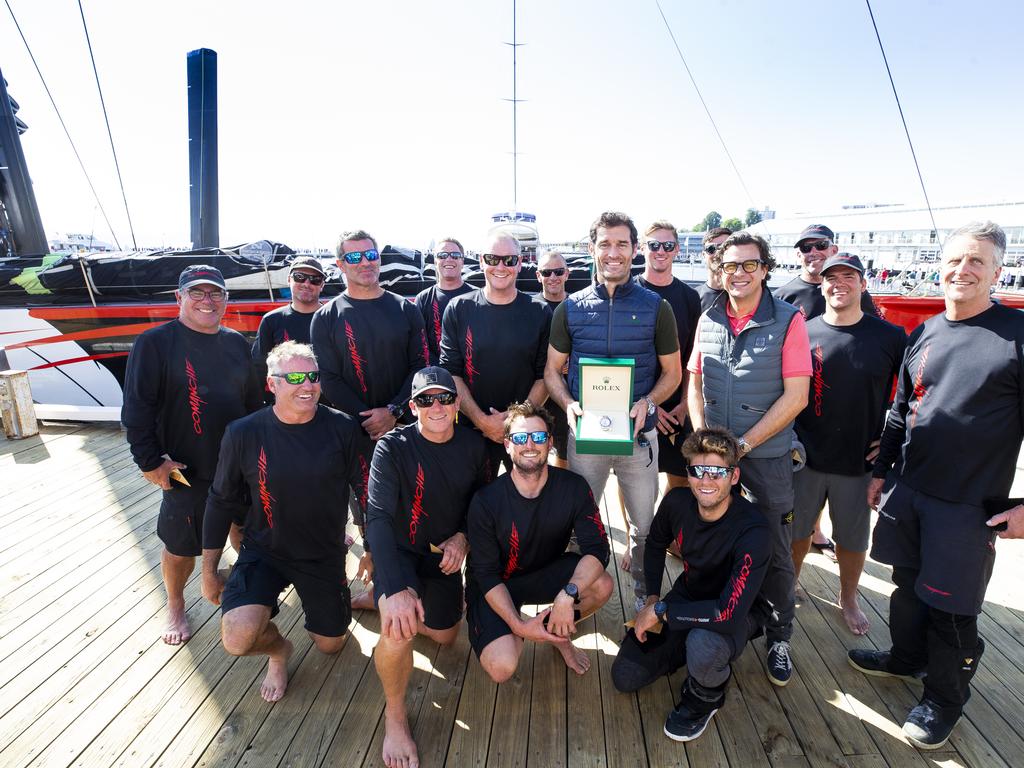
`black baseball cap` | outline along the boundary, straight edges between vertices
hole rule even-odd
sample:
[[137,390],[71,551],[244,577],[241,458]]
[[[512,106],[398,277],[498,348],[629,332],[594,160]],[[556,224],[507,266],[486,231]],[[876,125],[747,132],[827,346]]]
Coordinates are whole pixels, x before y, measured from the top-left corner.
[[320,261],[314,257],[308,256],[301,256],[294,259],[289,266],[289,274],[297,268],[307,268],[317,272],[321,275],[326,277],[326,273]]
[[798,247],[804,240],[820,240],[827,239],[833,243],[836,239],[833,231],[827,226],[820,224],[815,224],[807,227],[802,232],[793,247]]
[[205,264],[189,266],[180,273],[178,285],[178,290],[183,291],[197,285],[206,284],[211,284],[226,290],[226,284],[223,276],[219,269]]
[[441,389],[458,395],[455,382],[451,374],[443,368],[436,366],[429,366],[417,372],[413,378],[410,399],[429,389]]
[[839,266],[845,266],[854,269],[863,276],[865,272],[865,268],[857,255],[846,253],[839,253],[834,256],[826,260],[818,274],[823,274],[832,267]]

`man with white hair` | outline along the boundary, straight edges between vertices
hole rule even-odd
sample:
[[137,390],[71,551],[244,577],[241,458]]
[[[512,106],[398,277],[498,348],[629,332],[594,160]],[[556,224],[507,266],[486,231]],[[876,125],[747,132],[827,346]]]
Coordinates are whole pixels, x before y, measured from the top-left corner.
[[[268,656],[268,670],[261,687],[261,696],[270,703],[282,698],[287,686],[287,662],[293,648],[271,619],[278,613],[278,596],[291,583],[302,602],[306,629],[320,652],[332,654],[341,650],[350,619],[350,595],[345,572],[347,505],[350,485],[358,489],[361,478],[356,457],[358,425],[350,417],[318,403],[321,385],[317,360],[310,346],[291,341],[276,346],[267,357],[268,385],[275,397],[274,404],[229,425],[222,442],[217,472],[209,496],[203,530],[202,592],[205,598],[222,609],[222,643],[228,653],[238,656]],[[242,550],[226,584],[217,569],[230,522],[240,514],[245,518]]]

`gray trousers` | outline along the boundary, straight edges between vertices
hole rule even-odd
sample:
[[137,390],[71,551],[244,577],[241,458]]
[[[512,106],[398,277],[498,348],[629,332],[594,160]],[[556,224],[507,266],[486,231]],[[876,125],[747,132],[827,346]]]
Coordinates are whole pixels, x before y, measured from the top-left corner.
[[568,444],[568,459],[569,469],[584,477],[589,485],[596,501],[600,501],[610,472],[614,471],[625,502],[625,511],[631,526],[630,538],[631,568],[635,594],[640,597],[647,597],[643,563],[645,542],[653,519],[658,493],[658,447],[657,432],[655,428],[646,433],[651,448],[640,448],[634,440],[632,456],[617,456],[577,454],[575,447],[575,436],[570,432]]
[[795,572],[791,553],[792,532],[790,523],[794,504],[792,459],[788,453],[778,458],[758,458],[746,457],[740,460],[740,485],[769,522],[772,534],[772,560],[760,593],[772,603],[774,609],[765,626],[767,643],[791,639],[795,605]]

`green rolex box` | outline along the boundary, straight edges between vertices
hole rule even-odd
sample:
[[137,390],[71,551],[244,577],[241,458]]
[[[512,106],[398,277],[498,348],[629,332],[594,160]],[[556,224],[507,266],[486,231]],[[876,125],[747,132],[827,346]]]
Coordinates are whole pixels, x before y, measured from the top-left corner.
[[577,419],[575,448],[578,454],[633,455],[633,421],[629,415],[633,400],[633,380],[634,360],[630,358],[581,358],[579,362],[580,399],[583,415]]

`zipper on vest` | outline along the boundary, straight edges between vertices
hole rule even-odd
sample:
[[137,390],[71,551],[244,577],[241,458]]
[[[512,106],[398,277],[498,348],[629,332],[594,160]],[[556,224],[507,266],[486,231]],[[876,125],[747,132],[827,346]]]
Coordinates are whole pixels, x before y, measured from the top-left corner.
[[614,294],[609,293],[608,322],[606,348],[606,357],[611,357],[612,324],[614,311]]

